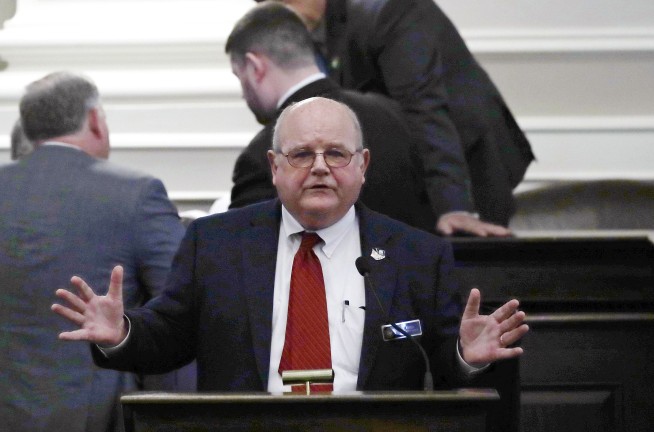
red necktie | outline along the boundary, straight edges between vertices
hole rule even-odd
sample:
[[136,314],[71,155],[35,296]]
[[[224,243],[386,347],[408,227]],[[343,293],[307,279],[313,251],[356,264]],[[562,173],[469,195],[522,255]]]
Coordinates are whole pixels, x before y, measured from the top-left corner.
[[[311,248],[322,240],[317,234],[303,232],[301,245],[294,258],[291,277],[285,340],[278,373],[288,370],[332,369],[328,317],[324,281],[320,261]],[[332,390],[321,386],[316,390]]]

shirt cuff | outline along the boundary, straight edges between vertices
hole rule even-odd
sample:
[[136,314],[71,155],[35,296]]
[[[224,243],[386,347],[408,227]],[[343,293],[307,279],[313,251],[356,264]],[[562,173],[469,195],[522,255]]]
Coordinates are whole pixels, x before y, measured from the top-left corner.
[[128,317],[125,314],[123,317],[125,321],[127,328],[127,335],[118,345],[110,347],[104,347],[97,344],[96,345],[100,352],[107,358],[108,358],[113,354],[120,351],[124,346],[128,340],[130,335],[131,327],[131,323]]
[[458,363],[462,372],[463,372],[465,376],[470,377],[482,372],[490,366],[490,363],[484,365],[479,367],[474,366],[469,364],[464,360],[462,354],[460,341],[461,340],[457,339],[457,348],[456,350]]

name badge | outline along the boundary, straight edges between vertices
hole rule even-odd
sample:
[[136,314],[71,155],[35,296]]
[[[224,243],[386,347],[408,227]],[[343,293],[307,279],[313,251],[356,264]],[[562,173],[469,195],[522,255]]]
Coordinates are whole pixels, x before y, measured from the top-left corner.
[[[395,323],[395,325],[405,331],[409,335],[413,337],[422,335],[421,321],[419,319]],[[403,339],[407,337],[396,329],[390,324],[386,325],[382,325],[381,328],[383,339],[385,341],[390,341],[394,340]]]

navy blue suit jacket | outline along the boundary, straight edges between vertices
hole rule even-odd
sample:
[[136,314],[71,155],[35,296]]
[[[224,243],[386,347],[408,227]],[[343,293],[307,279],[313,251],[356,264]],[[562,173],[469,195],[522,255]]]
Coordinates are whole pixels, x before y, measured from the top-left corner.
[[[202,391],[261,391],[267,388],[270,355],[274,282],[281,209],[280,201],[272,200],[193,221],[189,228],[174,262],[166,291],[144,307],[126,313],[131,323],[131,335],[124,350],[109,360],[95,350],[95,358],[100,366],[154,373],[167,371],[197,358],[198,389]],[[385,250],[386,258],[373,262],[370,277],[385,309],[393,321],[421,319],[423,327],[422,343],[429,354],[436,383],[444,386],[456,384],[453,366],[461,307],[450,280],[453,259],[450,243],[358,205],[362,254],[369,255],[373,247]],[[380,326],[388,322],[367,288],[365,326],[357,388],[366,390],[421,389],[424,370],[422,357],[410,341],[383,342]]]

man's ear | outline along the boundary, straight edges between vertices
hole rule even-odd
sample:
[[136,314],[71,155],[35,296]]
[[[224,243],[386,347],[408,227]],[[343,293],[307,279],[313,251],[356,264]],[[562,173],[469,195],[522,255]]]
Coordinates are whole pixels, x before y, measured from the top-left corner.
[[275,185],[276,179],[276,172],[278,168],[278,167],[275,160],[276,156],[276,153],[272,150],[267,150],[267,155],[271,171],[272,177],[272,181],[273,185]]
[[362,157],[361,168],[363,179],[364,183],[365,181],[365,174],[369,165],[370,161],[370,153],[368,149],[364,148],[361,152]]
[[101,123],[102,119],[101,118],[102,114],[98,108],[94,107],[88,111],[87,120],[88,126],[91,133],[97,137],[101,137],[102,133],[103,133]]
[[251,73],[256,82],[260,82],[265,76],[267,72],[268,66],[266,57],[260,54],[253,53],[248,51],[245,55],[245,68],[248,73]]

